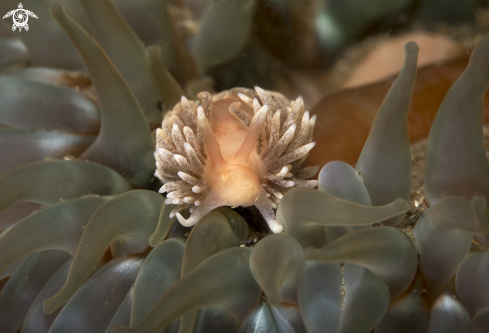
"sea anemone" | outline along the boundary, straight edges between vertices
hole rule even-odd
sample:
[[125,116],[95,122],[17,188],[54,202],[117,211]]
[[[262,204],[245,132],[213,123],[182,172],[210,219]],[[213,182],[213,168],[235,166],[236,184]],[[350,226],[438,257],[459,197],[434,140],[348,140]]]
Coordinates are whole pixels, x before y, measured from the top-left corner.
[[[201,92],[196,100],[189,99],[163,65],[158,47],[145,49],[109,1],[84,1],[91,25],[107,24],[95,33],[98,43],[55,4],[50,12],[77,46],[89,72],[93,86],[81,75],[50,69],[29,68],[18,70],[27,55],[18,44],[5,66],[16,70],[0,78],[2,107],[0,111],[0,152],[11,159],[0,171],[0,211],[10,210],[11,219],[4,219],[0,236],[0,270],[7,279],[0,295],[0,327],[2,332],[205,332],[307,332],[312,333],[463,332],[482,333],[489,327],[489,259],[486,252],[470,251],[473,235],[489,233],[487,205],[489,166],[482,137],[482,100],[489,83],[489,36],[482,40],[474,50],[465,72],[452,86],[438,112],[429,137],[425,178],[428,207],[416,224],[412,238],[398,227],[409,208],[411,161],[406,118],[416,76],[418,46],[412,42],[405,45],[405,64],[380,108],[356,167],[336,160],[322,167],[318,180],[306,180],[318,172],[316,167],[303,167],[304,158],[313,146],[314,116],[310,118],[301,98],[291,102],[279,93],[260,89],[235,88],[216,94]],[[221,206],[256,206],[274,234],[250,240],[250,230],[260,215]],[[112,28],[127,32],[130,56],[120,55],[110,35]],[[162,116],[158,108],[169,110],[152,140],[150,129],[158,126]],[[153,177],[156,158],[156,176],[164,183],[160,190],[166,197],[150,189],[161,187]],[[199,64],[209,64],[214,55],[203,52]]]

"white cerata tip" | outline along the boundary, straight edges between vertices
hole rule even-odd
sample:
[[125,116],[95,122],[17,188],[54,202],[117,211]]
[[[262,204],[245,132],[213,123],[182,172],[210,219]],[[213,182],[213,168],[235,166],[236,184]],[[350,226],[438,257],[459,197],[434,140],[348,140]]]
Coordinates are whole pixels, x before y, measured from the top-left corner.
[[275,220],[274,223],[272,223],[268,222],[269,226],[270,229],[273,233],[278,234],[283,232],[283,226],[277,221],[279,220]]

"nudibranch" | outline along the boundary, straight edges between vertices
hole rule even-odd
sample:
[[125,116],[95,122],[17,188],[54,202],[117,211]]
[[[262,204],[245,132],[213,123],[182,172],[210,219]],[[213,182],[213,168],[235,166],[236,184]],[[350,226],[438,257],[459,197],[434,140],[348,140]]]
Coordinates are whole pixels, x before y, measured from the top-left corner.
[[[316,118],[306,111],[301,96],[294,101],[290,101],[280,93],[267,91],[255,86],[255,90],[244,88],[234,88],[212,96],[209,92],[202,92],[198,95],[199,101],[192,101],[183,97],[173,110],[165,115],[161,129],[157,130],[155,155],[157,168],[155,174],[164,184],[158,192],[167,193],[165,203],[176,205],[170,216],[176,216],[183,226],[193,226],[206,214],[215,208],[222,206],[256,206],[266,221],[272,232],[281,233],[284,227],[276,220],[274,210],[286,191],[293,187],[316,187],[317,180],[307,180],[318,172],[318,167],[302,167],[306,157],[315,144],[311,139]],[[186,220],[180,213],[189,208],[190,215]]]

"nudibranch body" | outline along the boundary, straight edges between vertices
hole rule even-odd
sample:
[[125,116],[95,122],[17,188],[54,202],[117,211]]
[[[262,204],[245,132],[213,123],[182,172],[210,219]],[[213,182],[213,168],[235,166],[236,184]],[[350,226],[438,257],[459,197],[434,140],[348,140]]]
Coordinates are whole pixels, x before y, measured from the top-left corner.
[[[318,167],[301,168],[305,158],[315,144],[311,139],[316,117],[310,117],[309,112],[305,111],[302,97],[290,102],[281,94],[255,87],[255,90],[244,88],[235,88],[212,96],[207,92],[200,93],[198,102],[188,100],[184,97],[164,118],[161,129],[157,129],[156,158],[156,176],[164,183],[159,192],[167,192],[166,204],[177,205],[171,213],[171,217],[176,215],[180,223],[185,226],[195,225],[202,217],[213,209],[222,206],[257,206],[273,233],[280,233],[283,229],[275,216],[274,209],[286,191],[294,186],[307,187],[316,187],[317,181],[308,179],[316,174]],[[187,220],[179,213],[188,208],[191,214]]]

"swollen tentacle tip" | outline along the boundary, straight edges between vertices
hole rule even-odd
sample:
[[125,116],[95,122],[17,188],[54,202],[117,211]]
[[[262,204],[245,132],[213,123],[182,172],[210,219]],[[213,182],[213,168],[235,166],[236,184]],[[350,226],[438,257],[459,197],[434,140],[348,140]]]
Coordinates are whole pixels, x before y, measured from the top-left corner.
[[149,241],[150,246],[154,247],[160,243],[156,236],[154,235],[156,234],[154,234],[150,236]]
[[418,45],[414,42],[410,42],[406,43],[404,49],[405,49],[406,63],[411,69],[409,69],[415,71],[417,66],[417,61],[419,49]]
[[48,299],[43,302],[43,309],[46,314],[51,314],[56,311],[59,307],[60,306],[56,300],[56,295]]
[[397,208],[398,206],[400,210],[403,210],[407,212],[409,209],[409,203],[405,200],[401,198],[396,198],[398,199],[395,199],[394,203]]
[[486,197],[479,195],[474,195],[471,199],[471,201],[474,206],[479,207],[482,209],[486,209],[487,207],[487,201]]
[[59,18],[60,16],[64,16],[64,12],[62,6],[59,4],[54,4],[50,6],[49,11],[52,16],[56,18]]
[[410,41],[406,43],[404,47],[406,53],[410,55],[411,56],[416,56],[419,50],[419,47],[416,42]]

